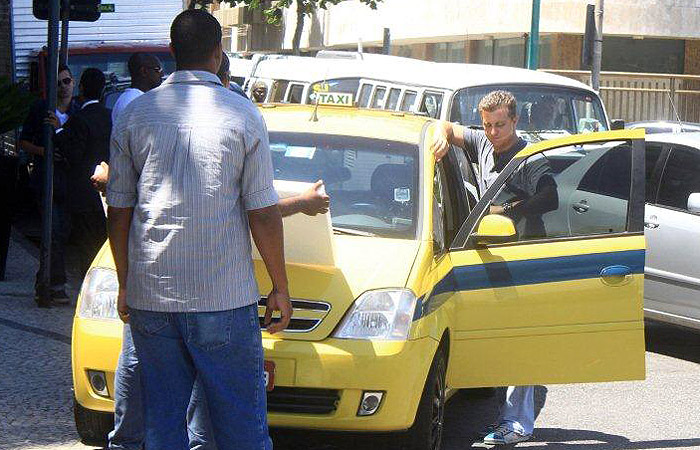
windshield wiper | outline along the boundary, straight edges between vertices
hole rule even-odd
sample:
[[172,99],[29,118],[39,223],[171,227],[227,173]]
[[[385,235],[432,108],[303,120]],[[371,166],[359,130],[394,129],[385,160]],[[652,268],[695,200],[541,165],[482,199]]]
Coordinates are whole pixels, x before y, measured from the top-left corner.
[[372,237],[376,237],[377,235],[373,233],[346,228],[339,227],[335,227],[334,225],[333,229],[334,233],[341,234],[357,236]]

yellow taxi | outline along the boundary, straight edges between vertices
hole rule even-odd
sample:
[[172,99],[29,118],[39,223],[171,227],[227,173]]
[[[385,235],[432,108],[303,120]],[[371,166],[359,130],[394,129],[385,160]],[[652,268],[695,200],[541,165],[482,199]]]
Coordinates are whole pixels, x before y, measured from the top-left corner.
[[[438,449],[440,444],[445,403],[455,389],[479,387],[643,379],[645,375],[642,296],[645,244],[643,232],[644,180],[643,130],[625,130],[564,137],[527,146],[505,168],[486,192],[479,192],[472,163],[465,152],[453,147],[437,165],[429,149],[433,129],[429,118],[393,112],[322,106],[264,105],[260,108],[268,125],[275,175],[281,190],[294,191],[294,184],[323,180],[332,203],[328,216],[293,216],[285,219],[287,266],[294,316],[287,330],[273,336],[262,330],[266,364],[269,422],[274,427],[373,432],[399,432],[409,449]],[[120,350],[122,326],[115,311],[117,282],[110,250],[105,244],[85,278],[74,319],[72,349],[77,428],[85,440],[101,439],[111,427],[115,369]],[[532,201],[544,176],[555,182],[545,207]],[[261,293],[272,287],[263,264],[256,259],[255,267]],[[266,300],[259,302],[261,321]]]

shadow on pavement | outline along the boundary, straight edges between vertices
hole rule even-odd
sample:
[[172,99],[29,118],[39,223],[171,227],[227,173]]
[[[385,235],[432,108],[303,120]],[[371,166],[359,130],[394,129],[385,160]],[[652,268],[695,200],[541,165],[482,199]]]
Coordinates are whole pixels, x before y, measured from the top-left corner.
[[650,320],[646,320],[645,326],[646,350],[653,353],[660,354],[687,361],[696,363],[700,363],[700,331],[690,329]]

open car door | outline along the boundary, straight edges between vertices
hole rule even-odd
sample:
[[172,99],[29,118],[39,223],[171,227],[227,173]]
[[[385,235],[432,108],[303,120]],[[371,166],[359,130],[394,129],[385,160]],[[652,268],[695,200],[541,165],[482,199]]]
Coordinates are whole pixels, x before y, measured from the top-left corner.
[[[644,227],[644,130],[622,130],[573,136],[543,142],[527,147],[514,158],[482,197],[460,229],[449,252],[449,270],[429,294],[429,298],[450,297],[455,306],[452,325],[450,360],[448,364],[448,385],[457,388],[468,387],[589,382],[641,379],[645,377],[643,310],[643,289],[645,254]],[[615,164],[600,164],[614,158]]]

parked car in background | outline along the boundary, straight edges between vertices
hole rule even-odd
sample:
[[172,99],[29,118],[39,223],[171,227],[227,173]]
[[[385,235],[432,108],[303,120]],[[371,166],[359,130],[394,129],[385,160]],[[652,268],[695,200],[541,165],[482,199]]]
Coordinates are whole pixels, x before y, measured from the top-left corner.
[[539,139],[589,132],[610,130],[610,123],[599,95],[588,86],[569,78],[542,72],[502,66],[472,64],[438,63],[396,56],[345,52],[321,52],[315,57],[289,57],[264,60],[257,64],[247,86],[249,91],[255,83],[264,83],[267,88],[266,102],[278,102],[314,104],[319,93],[335,92],[351,94],[354,102],[358,107],[396,111],[411,112],[460,123],[469,126],[481,126],[477,105],[480,99],[490,91],[502,89],[512,92],[517,99],[519,119],[518,129],[524,132],[533,126],[533,106],[544,101],[549,102],[552,119],[546,127],[536,127],[542,132]]
[[647,244],[645,294],[645,310],[647,317],[700,330],[700,265],[697,260],[700,255],[700,132],[683,133],[652,134],[646,138],[646,188],[645,233]]
[[625,128],[632,129],[643,128],[646,130],[646,134],[667,133],[694,132],[700,132],[700,124],[698,123],[673,121],[639,121],[625,124]]

